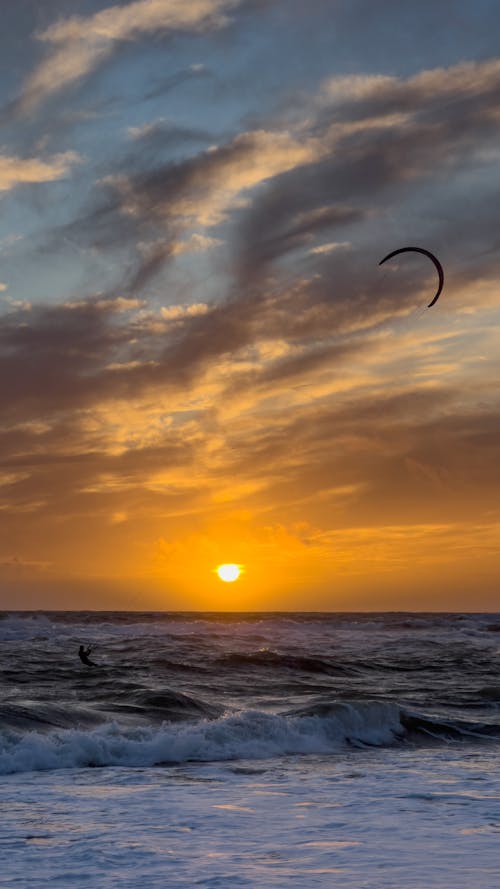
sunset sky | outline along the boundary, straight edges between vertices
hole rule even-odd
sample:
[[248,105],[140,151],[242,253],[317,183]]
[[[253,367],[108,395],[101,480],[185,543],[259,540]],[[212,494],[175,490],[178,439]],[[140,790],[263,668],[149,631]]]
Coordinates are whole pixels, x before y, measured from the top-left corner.
[[[78,608],[245,610],[491,610],[498,608],[500,577],[500,54],[500,8],[495,0],[155,0],[9,0],[2,5],[1,51],[0,232],[0,608]],[[407,244],[430,248],[444,264],[445,288],[434,308],[426,309],[437,287],[436,271],[426,257],[407,254],[379,267],[385,254]],[[238,581],[224,584],[215,571],[225,561],[244,566]]]

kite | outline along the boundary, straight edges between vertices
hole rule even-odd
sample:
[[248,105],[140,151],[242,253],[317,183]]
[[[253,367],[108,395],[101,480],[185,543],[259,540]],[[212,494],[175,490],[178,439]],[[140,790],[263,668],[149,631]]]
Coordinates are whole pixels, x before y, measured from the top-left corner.
[[437,271],[439,278],[439,285],[436,293],[432,300],[428,305],[428,308],[432,307],[437,301],[443,288],[444,280],[444,272],[441,264],[435,255],[426,249],[418,247],[402,247],[390,253],[382,259],[378,264],[381,265],[393,257],[401,253],[408,252],[416,252],[426,255],[433,263]]

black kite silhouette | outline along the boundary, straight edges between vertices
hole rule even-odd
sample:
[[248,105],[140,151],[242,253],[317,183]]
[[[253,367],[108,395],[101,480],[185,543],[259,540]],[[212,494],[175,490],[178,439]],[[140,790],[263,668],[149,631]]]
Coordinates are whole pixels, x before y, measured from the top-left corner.
[[378,264],[381,265],[396,255],[406,252],[416,252],[426,255],[433,263],[438,273],[439,279],[439,285],[436,293],[432,300],[428,305],[428,308],[432,307],[438,299],[442,291],[444,282],[444,272],[441,264],[435,255],[425,248],[417,247],[404,247],[393,251],[383,258]]

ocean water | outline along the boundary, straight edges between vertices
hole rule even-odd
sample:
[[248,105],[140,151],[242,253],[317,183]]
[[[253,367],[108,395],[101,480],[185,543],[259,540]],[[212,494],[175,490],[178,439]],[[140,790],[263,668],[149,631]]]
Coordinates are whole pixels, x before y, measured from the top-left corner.
[[[500,675],[500,614],[183,614],[24,612],[0,614],[0,886],[123,887],[257,887],[348,887],[354,889],[496,889],[500,883]],[[79,663],[78,646],[92,644],[95,669]]]

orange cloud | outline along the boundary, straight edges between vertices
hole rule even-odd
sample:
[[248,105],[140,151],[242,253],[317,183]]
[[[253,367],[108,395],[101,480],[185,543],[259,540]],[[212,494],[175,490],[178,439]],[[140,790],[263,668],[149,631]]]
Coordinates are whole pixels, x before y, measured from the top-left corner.
[[53,156],[48,162],[33,157],[27,159],[4,155],[0,155],[0,191],[7,191],[13,189],[19,184],[49,182],[63,178],[70,172],[72,165],[81,161],[81,157],[75,152],[69,151]]

